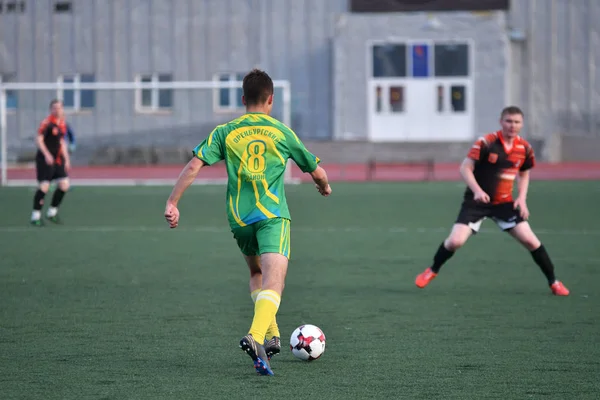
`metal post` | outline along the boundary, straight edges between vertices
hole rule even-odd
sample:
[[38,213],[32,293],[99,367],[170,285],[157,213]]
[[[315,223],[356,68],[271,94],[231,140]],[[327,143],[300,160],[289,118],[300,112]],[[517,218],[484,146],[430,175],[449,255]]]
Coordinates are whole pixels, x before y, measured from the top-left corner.
[[[283,123],[287,126],[291,128],[292,121],[291,114],[291,93],[290,86],[289,82],[283,82],[282,89],[283,87]],[[284,177],[287,182],[291,182],[293,180],[292,175],[292,166],[289,160],[286,164],[286,169],[284,175]]]
[[292,120],[291,111],[291,90],[289,82],[283,82],[283,110],[284,116],[283,114],[283,119],[284,124],[291,128],[292,123],[291,118]]
[[0,151],[1,177],[0,182],[2,186],[6,186],[8,181],[7,176],[7,168],[8,164],[7,155],[7,119],[6,110],[7,106],[6,95],[6,91],[0,83]]

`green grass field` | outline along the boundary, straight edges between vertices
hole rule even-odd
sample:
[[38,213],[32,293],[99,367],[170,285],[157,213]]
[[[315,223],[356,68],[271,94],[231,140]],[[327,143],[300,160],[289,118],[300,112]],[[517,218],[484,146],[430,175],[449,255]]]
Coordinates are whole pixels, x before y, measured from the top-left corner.
[[[287,187],[292,216],[292,259],[279,315],[285,351],[272,362],[276,377],[256,377],[249,358],[239,350],[238,343],[251,323],[252,304],[247,287],[248,272],[226,225],[223,186],[193,186],[182,199],[180,229],[168,230],[162,214],[169,187],[103,188],[76,187],[65,199],[62,212],[65,226],[28,227],[33,190],[29,188],[0,188],[0,399],[370,399],[597,399],[600,392],[600,300],[597,292],[600,279],[600,182],[533,182],[530,191],[531,222],[553,258],[559,276],[571,290],[570,298],[554,298],[529,254],[489,222],[444,268],[438,278],[423,291],[414,287],[414,279],[427,265],[457,214],[463,186],[451,183],[335,184],[332,198],[322,199],[309,184]],[[327,350],[322,358],[310,364],[294,359],[288,348],[290,332],[301,323],[317,324],[327,335]]]

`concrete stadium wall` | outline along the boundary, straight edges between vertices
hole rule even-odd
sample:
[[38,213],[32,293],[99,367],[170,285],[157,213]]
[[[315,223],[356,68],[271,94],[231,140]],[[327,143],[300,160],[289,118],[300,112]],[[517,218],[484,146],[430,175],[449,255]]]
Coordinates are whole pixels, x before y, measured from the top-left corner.
[[600,137],[572,136],[562,136],[561,144],[560,161],[597,161],[600,157]]
[[543,138],[556,133],[569,136],[579,136],[600,137],[600,23],[600,2],[595,0],[513,0],[508,18],[507,30],[513,38],[511,46],[512,69],[511,102],[522,105],[526,113],[529,134],[534,137]]

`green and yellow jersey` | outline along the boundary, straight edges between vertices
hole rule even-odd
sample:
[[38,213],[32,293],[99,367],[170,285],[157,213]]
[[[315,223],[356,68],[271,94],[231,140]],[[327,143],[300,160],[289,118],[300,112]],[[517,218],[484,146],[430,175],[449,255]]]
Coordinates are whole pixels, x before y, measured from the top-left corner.
[[308,151],[293,131],[278,120],[263,113],[248,113],[230,122],[217,126],[204,141],[193,150],[194,156],[209,165],[225,159],[228,177],[227,194],[227,212],[230,225],[232,229],[249,225],[262,220],[279,217],[291,219],[284,192],[284,177],[287,161],[290,157],[304,173],[315,171],[320,160]]

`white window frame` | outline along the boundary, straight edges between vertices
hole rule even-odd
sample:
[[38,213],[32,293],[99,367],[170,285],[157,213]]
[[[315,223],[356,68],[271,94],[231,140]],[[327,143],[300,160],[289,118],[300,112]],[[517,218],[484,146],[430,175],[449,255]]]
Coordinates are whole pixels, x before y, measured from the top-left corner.
[[[73,77],[73,85],[76,87],[73,89],[74,95],[73,106],[68,106],[64,104],[64,89],[57,89],[57,99],[63,102],[63,106],[65,111],[70,112],[84,112],[93,110],[95,107],[94,103],[94,107],[81,107],[81,91],[78,87],[81,83],[81,75],[83,74],[77,73],[72,74],[63,74],[58,76],[57,81],[58,84],[65,84],[64,79],[67,77]],[[93,76],[95,82],[95,74],[89,73],[91,74],[86,74],[83,75],[89,75]]]
[[[8,104],[8,93],[9,91],[7,89],[6,94],[6,102],[7,100],[6,108],[6,112],[9,113],[14,113],[17,111],[18,107],[18,96],[16,97],[17,101],[17,106],[15,107],[9,107]],[[1,74],[0,75],[0,85],[3,81],[3,74]],[[17,91],[12,90],[15,92],[15,96]],[[4,74],[5,75],[10,75],[8,74]]]
[[[151,89],[151,106],[142,105],[142,90],[149,90],[147,89],[135,89],[135,109],[137,113],[170,113],[173,108],[173,104],[169,107],[160,107],[159,98],[160,89],[156,88]],[[135,83],[142,83],[142,79],[150,77],[151,84],[157,84],[160,82],[159,77],[161,75],[168,75],[161,73],[140,73],[135,76]],[[172,74],[167,74],[171,76],[171,82],[173,79]],[[171,89],[162,89],[163,90],[169,90],[174,91]]]
[[[213,108],[216,112],[227,113],[238,113],[245,110],[245,108],[242,103],[242,105],[238,105],[237,90],[241,88],[229,88],[229,106],[224,106],[220,104],[220,94],[221,88],[217,88],[213,89]],[[228,76],[230,81],[238,81],[237,76],[244,74],[241,72],[222,72],[213,75],[213,82],[222,82],[221,79],[222,76]]]

